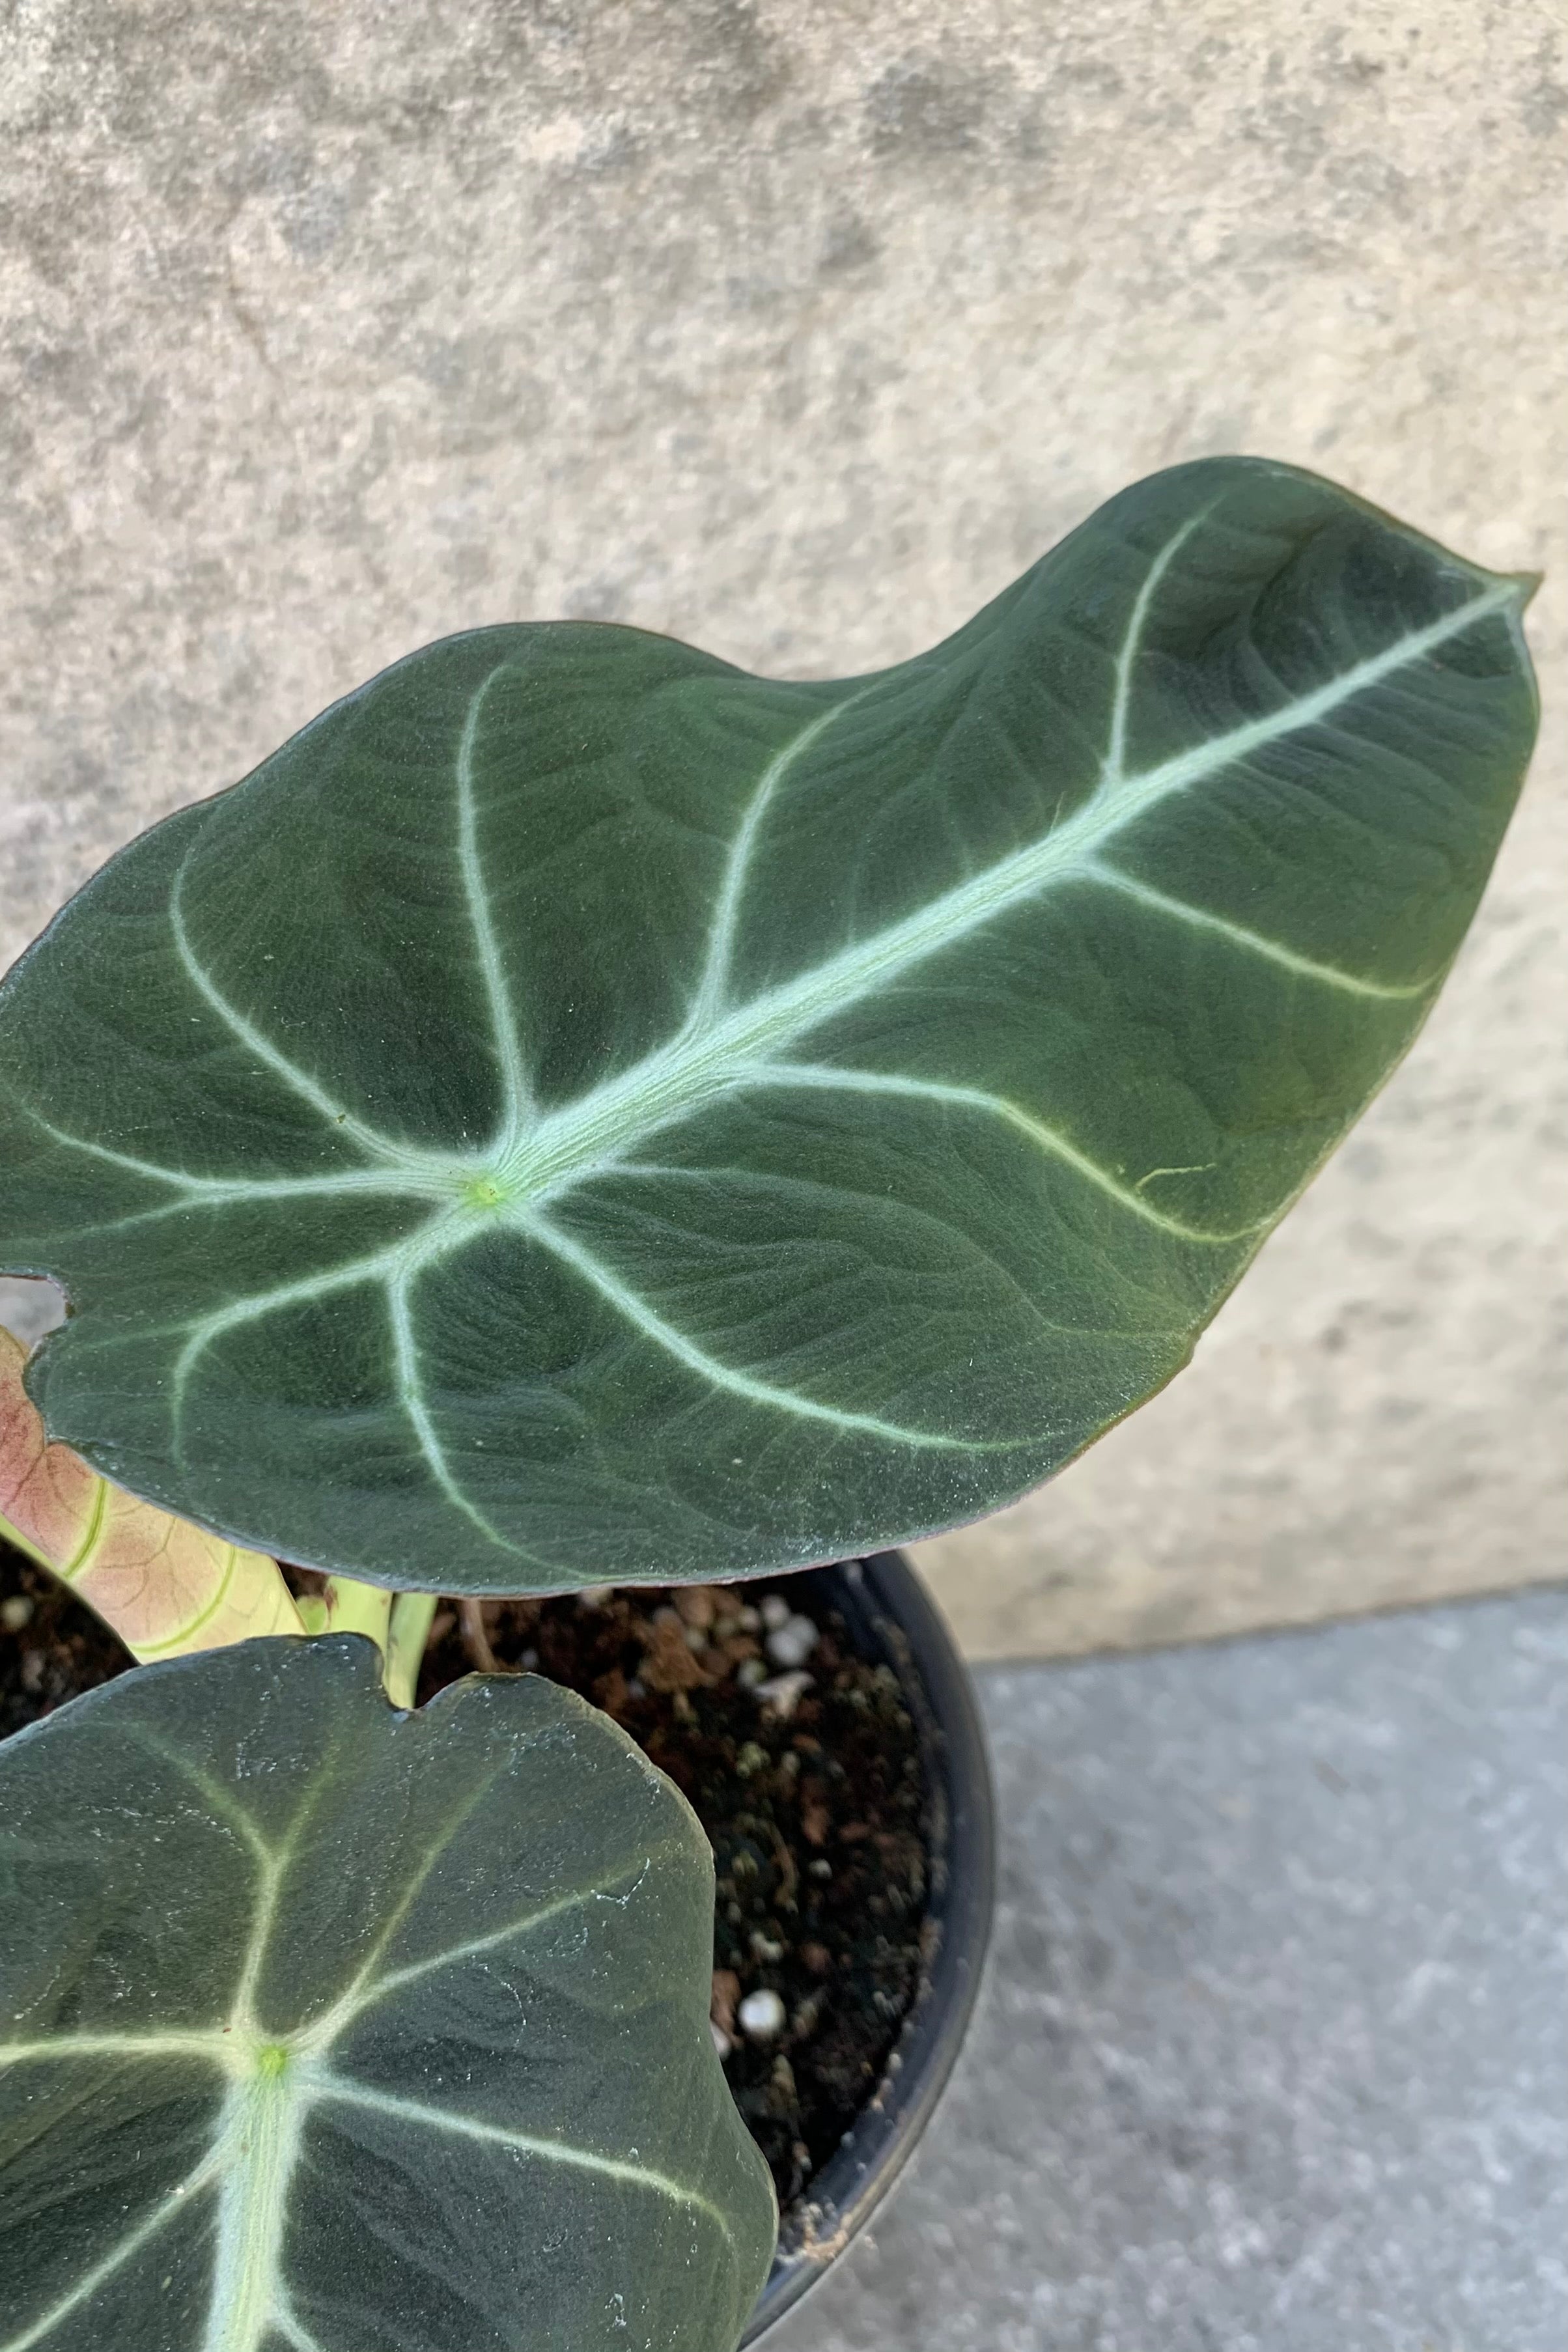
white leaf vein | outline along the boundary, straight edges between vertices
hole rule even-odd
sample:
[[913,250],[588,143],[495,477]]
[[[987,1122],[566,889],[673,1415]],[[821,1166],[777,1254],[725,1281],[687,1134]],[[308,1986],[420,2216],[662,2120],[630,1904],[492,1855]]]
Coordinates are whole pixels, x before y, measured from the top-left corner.
[[405,1265],[388,1274],[385,1286],[394,1346],[395,1383],[397,1396],[434,1483],[451,1504],[494,1545],[510,1553],[520,1554],[522,1549],[502,1533],[471,1498],[452,1468],[425,1395],[417,1343],[409,1301],[412,1275]]
[[779,784],[801,757],[845,711],[870,690],[868,685],[819,712],[773,757],[758,781],[730,849],[712,916],[705,967],[685,1025],[689,1034],[700,1034],[711,1025],[726,1002],[739,919],[758,835]]
[[731,1091],[739,1073],[781,1058],[799,1041],[921,963],[1064,879],[1090,873],[1108,842],[1159,803],[1288,733],[1316,723],[1339,706],[1511,602],[1516,592],[1506,583],[1394,643],[1284,709],[1238,727],[1113,787],[1104,785],[1045,836],[1008,855],[909,914],[723,1015],[697,1035],[686,1033],[635,1066],[546,1117],[505,1171],[513,1188],[542,1204],[607,1166],[627,1147]]
[[[735,937],[761,829],[789,770],[867,686],[820,712],[769,761],[732,841],[713,909],[704,971],[682,1030],[637,1065],[552,1112],[534,1118],[479,850],[475,776],[478,737],[490,674],[470,700],[457,756],[458,856],[508,1097],[501,1151],[489,1164],[506,1200],[498,1224],[549,1251],[603,1297],[637,1334],[713,1386],[769,1408],[900,1445],[975,1450],[968,1443],[830,1404],[718,1358],[545,1212],[552,1203],[622,1162],[646,1139],[747,1087],[779,1084],[841,1086],[927,1099],[1004,1120],[1131,1215],[1191,1244],[1237,1243],[1260,1227],[1213,1234],[1159,1210],[1117,1171],[1108,1170],[1041,1112],[981,1088],[794,1057],[799,1042],[917,966],[1070,877],[1113,890],[1316,984],[1370,1000],[1417,1000],[1433,982],[1399,985],[1367,980],[1135,880],[1108,861],[1108,846],[1149,811],[1290,734],[1331,721],[1345,706],[1518,600],[1516,584],[1502,581],[1274,709],[1132,775],[1125,772],[1132,700],[1143,632],[1160,582],[1203,517],[1187,521],[1150,564],[1118,653],[1109,733],[1098,789],[1044,835],[963,879],[920,908],[739,1004],[729,997]],[[417,1232],[379,1251],[237,1299],[174,1327],[184,1340],[171,1381],[176,1433],[193,1376],[214,1340],[243,1324],[364,1285],[383,1285],[389,1304],[393,1391],[435,1486],[490,1543],[507,1543],[453,1469],[421,1371],[409,1299],[414,1279],[487,1228],[439,1205]],[[177,951],[195,988],[240,1043],[375,1164],[320,1178],[232,1180],[199,1177],[54,1130],[60,1142],[177,1187],[191,1204],[383,1189],[452,1199],[483,1155],[414,1151],[364,1125],[263,1035],[221,991],[194,952],[182,909],[183,866],[169,908]]]
[[77,2311],[129,2261],[190,2207],[191,2200],[214,2183],[221,2170],[221,2150],[215,2148],[196,2168],[157,2202],[148,2214],[46,2312],[0,2344],[0,2352],[32,2352],[32,2347],[44,2343],[60,2324]]
[[474,771],[475,752],[486,697],[507,666],[504,662],[495,667],[475,690],[465,719],[456,761],[458,821],[458,864],[493,1028],[495,1048],[504,1091],[503,1148],[514,1148],[533,1116],[533,1099],[500,946],[494,921],[479,843]]
[[1213,511],[1212,505],[1191,517],[1167,541],[1150,565],[1138,593],[1117,655],[1110,736],[1101,771],[1101,789],[1115,788],[1124,782],[1128,729],[1137,664],[1142,650],[1143,635],[1153,597],[1177,553]]
[[1436,982],[1432,978],[1399,984],[1379,982],[1301,953],[1247,926],[1146,885],[1102,860],[1087,861],[1083,870],[1089,881],[1103,885],[1152,909],[1189,926],[1213,933],[1249,956],[1258,957],[1301,977],[1343,993],[1383,1002],[1415,1001],[1430,993]]
[[731,1367],[698,1344],[649,1305],[623,1278],[574,1236],[536,1213],[518,1213],[512,1221],[516,1229],[536,1241],[571,1268],[607,1301],[645,1338],[713,1386],[846,1433],[868,1434],[909,1447],[968,1453],[1005,1448],[893,1423],[878,1416],[825,1403],[799,1391]]
[[1009,1100],[983,1089],[909,1076],[828,1065],[774,1063],[742,1076],[742,1086],[794,1087],[905,1097],[980,1112],[1014,1127],[1045,1155],[1064,1164],[1137,1217],[1183,1241],[1205,1245],[1225,1245],[1249,1239],[1261,1228],[1255,1223],[1220,1232],[1198,1227],[1158,1210],[1060,1133]]
[[[366,2010],[431,1973],[459,1969],[597,1899],[619,1905],[630,1900],[660,1859],[687,1851],[680,1840],[650,1848],[586,1885],[576,1885],[482,1934],[374,1979],[374,1972],[463,1825],[500,1777],[498,1769],[480,1781],[433,1835],[343,1996],[316,2021],[279,2033],[257,2016],[256,1992],[289,1869],[323,1794],[344,1787],[337,1756],[325,1756],[279,1835],[265,1835],[243,1803],[204,1766],[138,1727],[137,1740],[191,1783],[226,1827],[240,1830],[258,1864],[248,1929],[226,2023],[205,2029],[121,2032],[77,2032],[0,2044],[0,2068],[38,2062],[106,2062],[201,2058],[227,2078],[212,2118],[210,2147],[190,2171],[44,2311],[0,2343],[0,2352],[34,2352],[205,2191],[216,2190],[216,2206],[200,2352],[257,2352],[275,2329],[299,2352],[321,2352],[293,2307],[283,2262],[308,2120],[322,2105],[339,2105],[383,2116],[389,2123],[436,2131],[658,2195],[716,2227],[731,2260],[738,2259],[732,2228],[721,2207],[696,2188],[646,2162],[500,2126],[362,2084],[327,2063],[331,2049]],[[257,2062],[270,2042],[284,2054],[277,2070]]]
[[690,2186],[639,2161],[632,2162],[547,2137],[524,2133],[433,2105],[379,2091],[322,2072],[313,2085],[313,2096],[323,2104],[336,2104],[470,2139],[647,2189],[705,2215],[732,2245],[732,2232],[723,2210]]
[[[585,1887],[574,1888],[493,1930],[374,1978],[368,1983],[352,1985],[321,2022],[333,2042],[363,2013],[406,1987],[434,1974],[497,1950],[594,1900],[611,1899],[607,1891],[631,1874],[632,1864]],[[679,1857],[685,1850],[679,1845],[667,1845],[637,1858],[638,1885],[653,1863]],[[390,1938],[383,1937],[381,1949]]]
[[197,958],[189,938],[183,909],[183,896],[189,854],[175,872],[169,900],[170,921],[177,955],[185,973],[203,999],[239,1042],[324,1119],[377,1158],[396,1161],[403,1157],[402,1147],[355,1118],[307,1072],[280,1051],[221,991]]

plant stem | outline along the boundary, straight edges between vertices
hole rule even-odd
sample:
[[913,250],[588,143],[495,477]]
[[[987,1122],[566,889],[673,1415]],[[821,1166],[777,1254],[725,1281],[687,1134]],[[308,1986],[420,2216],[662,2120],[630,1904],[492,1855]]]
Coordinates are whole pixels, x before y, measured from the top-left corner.
[[437,1595],[422,1592],[398,1592],[338,1575],[328,1579],[321,1600],[315,1603],[306,1625],[310,1632],[359,1633],[372,1640],[383,1655],[384,1683],[391,1704],[402,1709],[414,1706],[419,1667],[437,1606]]
[[505,1672],[491,1648],[483,1617],[481,1602],[476,1598],[462,1598],[458,1603],[458,1616],[465,1652],[477,1670],[486,1675]]
[[438,1597],[432,1593],[407,1591],[397,1594],[392,1602],[385,1655],[384,1681],[389,1700],[395,1707],[414,1707],[419,1670]]
[[327,1612],[326,1630],[332,1633],[356,1633],[369,1637],[385,1657],[393,1594],[387,1590],[336,1575],[327,1580],[324,1591]]

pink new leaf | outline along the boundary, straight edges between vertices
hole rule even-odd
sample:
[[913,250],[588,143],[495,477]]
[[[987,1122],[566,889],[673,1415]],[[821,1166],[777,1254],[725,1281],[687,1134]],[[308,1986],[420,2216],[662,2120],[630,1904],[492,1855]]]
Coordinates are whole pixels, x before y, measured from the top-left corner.
[[299,1612],[274,1559],[235,1545],[112,1486],[65,1444],[47,1442],[42,1419],[22,1385],[26,1351],[10,1333],[0,1328],[0,1530],[62,1580],[108,1623],[140,1662],[216,1647],[254,1635],[304,1632]]

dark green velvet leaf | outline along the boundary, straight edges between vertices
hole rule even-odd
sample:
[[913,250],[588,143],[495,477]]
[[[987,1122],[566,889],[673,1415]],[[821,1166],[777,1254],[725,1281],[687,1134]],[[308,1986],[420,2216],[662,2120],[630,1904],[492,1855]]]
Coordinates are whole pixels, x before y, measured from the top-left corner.
[[673,641],[590,624],[489,628],[418,653],[329,711],[234,790],[181,813],[118,856],[65,911],[0,992],[0,1264],[63,1281],[77,1313],[29,1369],[48,1427],[114,1480],[250,1546],[393,1584],[498,1591],[742,1573],[849,1553],[979,1515],[1046,1476],[1172,1376],[1267,1234],[1409,1046],[1468,924],[1519,787],[1535,725],[1519,582],[1479,572],[1316,478],[1255,460],[1207,460],[1130,488],[937,649],[879,675],[830,684],[763,681]]
[[138,1670],[0,1746],[0,2352],[626,2352],[630,2346],[730,2352],[767,2271],[775,2223],[768,2171],[730,2100],[709,2031],[713,1879],[707,1843],[683,1799],[613,1724],[570,1693],[535,1677],[469,1679],[413,1716],[388,1707],[369,1643],[344,1639],[263,1641]]

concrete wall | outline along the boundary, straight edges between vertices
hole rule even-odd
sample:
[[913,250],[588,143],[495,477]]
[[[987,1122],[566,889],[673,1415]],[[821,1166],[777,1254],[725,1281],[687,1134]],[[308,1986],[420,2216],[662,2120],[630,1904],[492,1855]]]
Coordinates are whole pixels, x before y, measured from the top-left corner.
[[[1557,307],[1566,264],[1564,20],[1525,0],[20,0],[0,28],[3,843],[6,958],[104,856],[150,820],[239,775],[323,704],[416,644],[463,625],[563,613],[633,620],[781,674],[832,674],[902,657],[949,629],[1127,478],[1182,457],[1246,448],[1322,467],[1487,563],[1555,566],[1531,623],[1548,667],[1568,620],[1559,493],[1567,470]],[[1553,728],[1472,945],[1425,1038],[1362,1130],[1272,1244],[1181,1382],[1047,1491],[928,1555],[961,1628],[984,1653],[1164,1638],[1562,1571],[1564,1172],[1561,1050],[1563,736]]]

